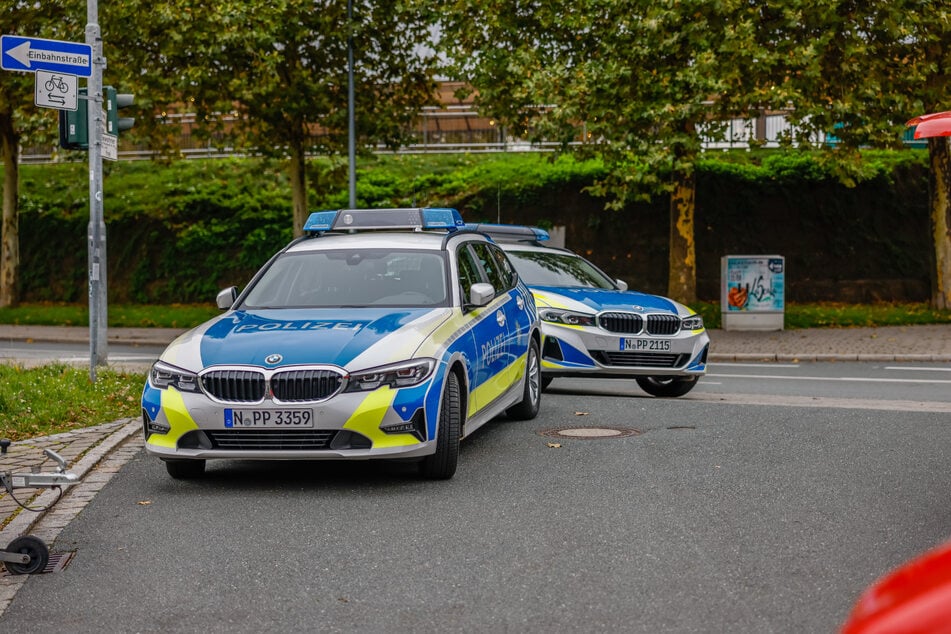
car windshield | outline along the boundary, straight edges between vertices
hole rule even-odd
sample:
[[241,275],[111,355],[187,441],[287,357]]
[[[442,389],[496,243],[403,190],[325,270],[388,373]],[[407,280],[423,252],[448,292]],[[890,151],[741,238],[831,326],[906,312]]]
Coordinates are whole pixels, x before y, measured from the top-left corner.
[[506,250],[507,254],[513,263],[521,279],[529,286],[578,287],[586,287],[610,289],[616,288],[615,283],[592,264],[579,256],[569,253],[541,251],[526,251]]
[[286,253],[278,257],[255,283],[242,302],[242,308],[291,308],[388,306],[403,307],[448,305],[445,256],[442,252],[402,250],[342,250]]

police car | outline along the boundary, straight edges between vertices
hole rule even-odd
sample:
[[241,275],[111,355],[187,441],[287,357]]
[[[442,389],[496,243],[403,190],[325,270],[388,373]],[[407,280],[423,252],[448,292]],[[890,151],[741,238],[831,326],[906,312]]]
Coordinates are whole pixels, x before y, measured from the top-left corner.
[[540,324],[532,296],[501,249],[483,234],[467,231],[456,209],[421,209],[345,210],[312,213],[305,226],[305,236],[289,244],[267,263],[240,294],[234,286],[219,293],[218,306],[226,312],[175,339],[151,368],[142,398],[146,451],[164,460],[168,473],[176,479],[201,476],[209,459],[417,459],[423,477],[447,479],[455,473],[460,441],[500,413],[519,420],[536,417],[540,401]]
[[544,339],[542,354],[543,388],[557,377],[634,378],[642,389],[653,396],[676,397],[688,393],[705,372],[709,341],[701,316],[684,305],[663,297],[628,290],[624,282],[612,279],[590,262],[569,250],[542,246],[550,234],[539,228],[510,225],[470,224],[470,228],[488,234],[503,247],[522,279],[533,291],[543,325]]

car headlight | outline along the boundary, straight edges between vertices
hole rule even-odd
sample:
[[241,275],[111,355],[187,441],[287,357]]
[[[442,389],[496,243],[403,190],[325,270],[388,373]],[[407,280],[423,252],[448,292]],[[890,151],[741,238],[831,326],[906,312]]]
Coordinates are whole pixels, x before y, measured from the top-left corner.
[[540,317],[543,321],[567,325],[582,326],[596,326],[596,317],[588,314],[574,312],[560,309],[544,309],[538,312]]
[[682,319],[682,330],[700,330],[704,328],[702,316],[698,315],[692,315]]
[[166,389],[169,387],[174,387],[180,391],[185,392],[200,392],[197,374],[168,364],[158,360],[151,368],[149,376],[149,381],[152,386],[159,389]]
[[425,358],[378,367],[351,374],[345,392],[371,391],[385,385],[395,388],[407,387],[421,383],[430,376],[435,366],[435,359]]

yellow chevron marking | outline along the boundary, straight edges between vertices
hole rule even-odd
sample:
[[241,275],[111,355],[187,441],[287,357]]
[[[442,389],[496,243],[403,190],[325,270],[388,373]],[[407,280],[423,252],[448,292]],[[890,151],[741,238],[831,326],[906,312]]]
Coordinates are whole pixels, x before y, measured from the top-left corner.
[[344,428],[357,432],[369,438],[373,444],[373,448],[396,447],[412,445],[421,442],[411,434],[387,434],[380,430],[380,426],[387,412],[395,399],[396,391],[387,386],[370,392],[348,420]]
[[161,409],[164,413],[170,426],[170,431],[165,434],[152,434],[148,439],[148,443],[161,447],[176,448],[177,440],[186,432],[198,429],[197,425],[188,412],[181,394],[177,389],[171,387],[161,391]]

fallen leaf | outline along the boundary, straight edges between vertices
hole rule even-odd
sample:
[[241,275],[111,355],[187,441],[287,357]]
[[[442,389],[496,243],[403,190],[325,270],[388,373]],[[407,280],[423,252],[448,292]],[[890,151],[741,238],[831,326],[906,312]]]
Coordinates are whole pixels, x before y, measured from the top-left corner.
[[587,412],[583,412],[577,411],[573,414],[576,416],[586,416],[590,414]]
[[144,501],[140,501],[136,504],[145,506],[146,505],[151,505],[153,501],[149,500],[142,500]]
[[552,443],[550,442],[546,445],[550,448],[560,448],[562,445],[559,443]]

